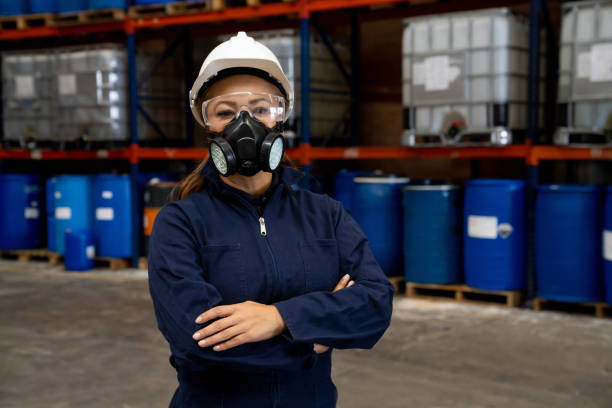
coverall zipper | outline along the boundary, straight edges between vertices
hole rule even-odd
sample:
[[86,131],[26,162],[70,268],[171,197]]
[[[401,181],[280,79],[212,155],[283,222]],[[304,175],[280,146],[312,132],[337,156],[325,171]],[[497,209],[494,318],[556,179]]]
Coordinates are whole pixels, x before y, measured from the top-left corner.
[[[276,260],[274,255],[270,244],[268,239],[266,226],[264,217],[263,217],[265,210],[260,213],[248,202],[241,197],[237,195],[230,192],[226,192],[234,197],[244,205],[255,217],[258,221],[260,228],[260,235],[264,238],[268,252],[272,261],[274,274],[277,282],[280,282],[280,277]],[[272,197],[269,201],[271,201],[279,192],[282,186],[278,186]]]

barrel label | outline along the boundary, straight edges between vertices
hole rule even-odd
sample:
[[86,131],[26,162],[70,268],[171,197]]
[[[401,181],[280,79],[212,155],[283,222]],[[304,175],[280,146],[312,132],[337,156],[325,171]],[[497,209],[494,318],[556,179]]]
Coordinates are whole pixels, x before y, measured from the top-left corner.
[[493,216],[483,216],[469,215],[468,218],[468,236],[473,238],[492,239],[496,239],[498,232],[498,218]]
[[92,245],[90,245],[86,247],[86,254],[87,258],[92,259],[96,258],[95,257],[95,247]]
[[107,190],[102,192],[102,198],[107,199],[112,199],[113,197],[113,192]]
[[39,217],[39,210],[36,208],[26,207],[24,211],[24,217],[27,219],[38,219]]
[[112,221],[114,218],[114,209],[111,207],[101,207],[96,209],[96,218],[97,220],[106,221]]
[[69,207],[56,207],[55,212],[55,218],[58,219],[64,220],[68,220],[72,218],[71,208]]
[[605,260],[612,262],[612,231],[610,230],[604,230],[603,235],[603,256]]

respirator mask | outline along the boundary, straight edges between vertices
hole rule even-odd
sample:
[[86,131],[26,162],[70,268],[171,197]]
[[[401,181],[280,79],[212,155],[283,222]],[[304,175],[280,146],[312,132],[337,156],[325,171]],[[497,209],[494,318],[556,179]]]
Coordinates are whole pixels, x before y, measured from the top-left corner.
[[251,176],[262,170],[268,172],[272,172],[278,168],[284,153],[284,140],[281,134],[285,111],[285,99],[281,96],[265,93],[240,92],[218,96],[203,102],[202,107],[202,116],[205,124],[213,129],[223,129],[217,132],[209,131],[210,141],[209,145],[210,157],[217,171],[223,176],[228,176],[236,173],[246,176]]

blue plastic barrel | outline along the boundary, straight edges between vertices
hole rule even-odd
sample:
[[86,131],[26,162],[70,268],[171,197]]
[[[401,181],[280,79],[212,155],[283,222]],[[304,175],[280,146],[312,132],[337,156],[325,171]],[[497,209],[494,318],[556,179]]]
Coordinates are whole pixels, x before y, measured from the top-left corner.
[[10,250],[19,249],[34,249],[41,248],[43,244],[43,233],[44,229],[42,207],[42,184],[40,176],[23,174],[1,174],[0,179],[0,249]]
[[38,13],[53,13],[57,12],[57,0],[29,0],[29,12],[33,14]]
[[83,175],[61,175],[56,177],[54,196],[55,239],[56,251],[62,255],[65,253],[65,233],[75,230],[84,229],[93,231],[93,180],[91,176]]
[[65,255],[64,260],[65,266],[65,270],[70,271],[81,271],[93,269],[95,257],[94,235],[90,230],[78,229],[66,233],[65,238]]
[[45,207],[46,211],[47,231],[47,248],[51,251],[57,251],[55,236],[56,238],[55,223],[55,208],[54,201],[55,203],[54,195],[56,178],[54,177],[46,180],[45,187]]
[[455,185],[410,185],[403,188],[403,202],[404,230],[403,239],[404,273],[406,281],[429,284],[449,284],[463,282],[462,253],[462,196],[460,187]]
[[92,10],[105,9],[125,9],[127,6],[127,0],[88,0],[88,8]]
[[402,249],[402,188],[407,185],[409,179],[398,177],[356,177],[354,181],[351,205],[353,217],[358,223],[369,240],[372,251],[376,260],[387,276],[403,276]]
[[612,187],[608,187],[606,191],[604,215],[603,251],[605,290],[605,298],[608,304],[612,305]]
[[537,291],[537,297],[560,301],[597,301],[603,299],[603,281],[601,255],[602,219],[602,189],[594,185],[540,185],[538,189],[536,201],[535,224],[535,248]]
[[344,169],[337,172],[334,181],[334,185],[333,198],[341,202],[343,206],[347,211],[351,212],[351,200],[353,188],[353,181],[355,177],[367,175],[368,173],[364,171],[349,171]]
[[95,177],[94,183],[95,235],[97,254],[103,257],[124,258],[131,257],[133,245],[132,240],[133,225],[132,218],[132,209],[133,203],[131,195],[131,189],[130,176],[124,175],[103,174]]
[[57,9],[59,13],[66,13],[87,10],[88,4],[88,0],[57,0]]
[[28,13],[27,2],[22,0],[0,0],[0,15],[6,16],[9,15],[20,15]]
[[489,179],[471,180],[466,184],[464,202],[464,269],[466,285],[486,290],[522,290],[525,286],[526,252],[526,211],[525,182],[520,180]]

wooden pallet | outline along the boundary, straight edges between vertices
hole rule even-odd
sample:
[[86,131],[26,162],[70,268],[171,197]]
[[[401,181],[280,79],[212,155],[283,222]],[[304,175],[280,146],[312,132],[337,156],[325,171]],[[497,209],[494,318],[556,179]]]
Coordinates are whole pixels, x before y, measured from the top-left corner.
[[31,28],[42,27],[48,27],[53,26],[54,19],[54,15],[50,13],[41,13],[39,14],[35,14],[11,16],[4,16],[0,17],[0,30],[15,29],[23,30]]
[[204,0],[202,1],[185,1],[173,2],[162,4],[140,5],[131,6],[128,13],[131,18],[144,18],[159,17],[167,15],[179,15],[209,12],[215,0]]
[[27,250],[4,250],[0,251],[0,257],[6,259],[15,259],[20,262],[28,262],[34,260],[44,260],[48,261],[52,265],[59,265],[62,257],[59,253],[47,250],[48,249],[37,249],[31,250]]
[[582,313],[587,312],[593,314],[597,317],[612,317],[612,306],[604,302],[565,302],[557,301],[541,298],[534,298],[533,305],[534,311],[552,310],[574,312]]
[[95,261],[96,267],[100,266],[107,267],[112,270],[125,269],[131,267],[131,260],[126,258],[121,258],[99,257],[95,257]]
[[70,13],[64,13],[53,15],[53,25],[57,27],[87,24],[93,24],[117,21],[123,21],[125,18],[125,11],[121,9],[107,9],[103,10],[89,10]]
[[425,284],[406,282],[406,297],[423,298],[439,300],[453,300],[459,302],[484,303],[502,305],[509,307],[517,307],[522,304],[524,294],[520,291],[496,291],[476,289],[463,284],[440,285],[436,284]]
[[140,257],[139,260],[138,269],[141,269],[148,270],[148,258],[146,257]]
[[396,295],[404,292],[405,286],[405,280],[403,276],[389,276],[388,278],[391,284],[394,286]]
[[[221,10],[225,9],[229,7],[240,7],[244,6],[251,7],[258,7],[262,5],[262,0],[243,0],[237,4],[229,6],[225,0],[212,0],[212,10]],[[275,1],[280,3],[281,2],[292,3],[298,0],[280,0],[282,1]]]

